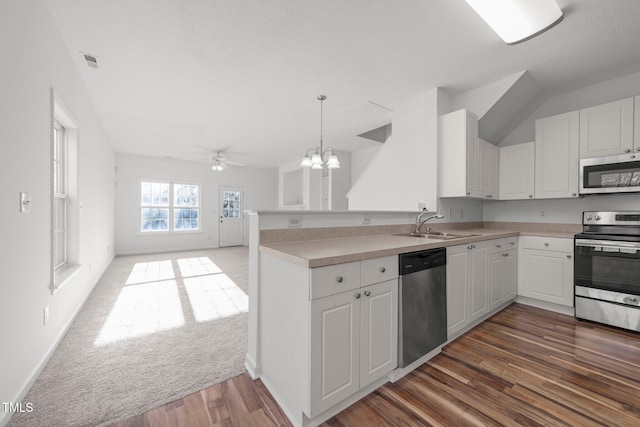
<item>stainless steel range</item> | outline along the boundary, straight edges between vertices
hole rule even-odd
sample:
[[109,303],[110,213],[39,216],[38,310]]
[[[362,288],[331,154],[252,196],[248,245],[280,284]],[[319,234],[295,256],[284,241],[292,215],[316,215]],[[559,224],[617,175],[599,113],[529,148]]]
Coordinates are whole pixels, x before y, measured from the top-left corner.
[[623,212],[583,212],[583,232],[575,236],[575,317],[580,318],[636,331],[640,331],[640,211],[627,211]]

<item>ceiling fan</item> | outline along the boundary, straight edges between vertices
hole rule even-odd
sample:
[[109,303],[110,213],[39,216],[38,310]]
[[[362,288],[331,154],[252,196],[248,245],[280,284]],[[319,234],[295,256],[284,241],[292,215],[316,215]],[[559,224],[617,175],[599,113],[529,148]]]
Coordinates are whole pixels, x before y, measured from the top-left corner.
[[244,164],[228,160],[225,156],[223,150],[215,150],[214,153],[209,161],[205,162],[206,165],[211,165],[211,169],[215,171],[221,171],[225,169],[229,166],[244,166]]

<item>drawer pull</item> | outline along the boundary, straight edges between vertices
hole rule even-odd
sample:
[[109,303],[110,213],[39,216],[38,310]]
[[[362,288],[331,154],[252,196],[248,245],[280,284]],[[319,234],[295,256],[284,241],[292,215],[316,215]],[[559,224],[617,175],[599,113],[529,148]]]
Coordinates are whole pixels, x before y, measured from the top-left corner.
[[358,299],[360,299],[361,295],[359,292],[355,294],[355,298]]
[[623,299],[623,301],[624,303],[629,304],[638,304],[638,298],[633,296],[628,296]]
[[365,290],[364,295],[368,297],[369,296],[371,295],[370,291],[366,291]]
[[567,254],[566,256],[569,260],[570,258],[571,260],[572,256],[571,254]]
[[510,255],[508,253],[504,253],[503,256],[503,257],[507,257]]
[[385,267],[381,267],[380,270],[381,273],[385,273],[386,272],[386,268]]
[[515,242],[510,242],[511,245],[515,245]]
[[501,248],[501,245],[499,244],[496,245],[497,248]]
[[338,276],[336,280],[337,280],[338,283],[342,283],[343,282],[343,278],[342,276]]
[[546,241],[544,244],[545,247],[548,247],[549,245],[548,241],[547,243]]

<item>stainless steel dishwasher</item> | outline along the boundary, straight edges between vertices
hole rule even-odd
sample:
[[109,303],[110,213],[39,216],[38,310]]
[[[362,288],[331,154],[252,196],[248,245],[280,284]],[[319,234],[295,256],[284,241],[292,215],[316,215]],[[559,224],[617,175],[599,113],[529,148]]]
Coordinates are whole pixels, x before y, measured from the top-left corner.
[[405,367],[447,341],[446,286],[446,250],[442,248],[402,254],[399,255],[400,284],[399,289],[399,306],[398,363],[399,367]]

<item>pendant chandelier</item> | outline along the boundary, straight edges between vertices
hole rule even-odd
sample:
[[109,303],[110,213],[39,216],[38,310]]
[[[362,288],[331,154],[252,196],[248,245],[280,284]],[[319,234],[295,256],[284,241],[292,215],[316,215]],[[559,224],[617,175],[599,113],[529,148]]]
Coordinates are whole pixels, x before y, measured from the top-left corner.
[[[328,153],[329,157],[326,161],[327,168],[334,169],[341,167],[337,157],[334,153],[332,148],[328,148],[324,151],[323,142],[323,103],[326,99],[325,95],[320,95],[316,98],[320,101],[320,145],[315,148],[308,149],[299,166],[305,167],[309,167],[312,169],[323,169],[325,155]],[[313,155],[309,155],[313,152]]]

